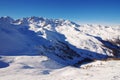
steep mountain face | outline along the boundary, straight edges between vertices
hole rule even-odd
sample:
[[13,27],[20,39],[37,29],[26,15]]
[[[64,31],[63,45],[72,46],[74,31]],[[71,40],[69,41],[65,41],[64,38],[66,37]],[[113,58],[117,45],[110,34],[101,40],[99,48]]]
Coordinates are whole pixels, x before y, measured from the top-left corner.
[[115,57],[119,57],[120,55],[120,26],[112,27],[108,26],[94,25],[79,25],[75,23],[68,20],[56,19],[47,19],[40,17],[31,17],[15,20],[9,17],[1,17],[0,20],[0,55],[45,55],[54,60],[55,60],[60,63],[68,65],[68,64],[71,65],[77,64],[83,61],[90,60],[98,59],[102,59],[106,58],[110,56]]

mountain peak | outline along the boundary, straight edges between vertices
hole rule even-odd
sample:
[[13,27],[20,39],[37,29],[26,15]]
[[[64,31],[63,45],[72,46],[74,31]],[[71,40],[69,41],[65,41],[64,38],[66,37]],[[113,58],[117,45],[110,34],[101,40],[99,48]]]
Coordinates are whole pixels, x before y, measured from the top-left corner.
[[[46,25],[50,25],[55,27],[58,26],[64,26],[62,25],[69,26],[79,26],[79,25],[69,20],[61,19],[53,19],[40,17],[32,16],[30,17],[25,17],[20,19],[14,20],[14,23],[23,25],[24,26],[29,26],[29,24],[34,24],[38,26],[42,26],[43,24]],[[11,18],[9,17],[5,17],[5,19],[7,18]],[[1,21],[3,21],[2,19]],[[5,20],[4,19],[4,21],[5,21]]]
[[3,16],[5,17],[0,17],[0,24],[4,24],[2,23],[6,24],[9,24],[13,22],[14,20],[14,19],[8,16]]

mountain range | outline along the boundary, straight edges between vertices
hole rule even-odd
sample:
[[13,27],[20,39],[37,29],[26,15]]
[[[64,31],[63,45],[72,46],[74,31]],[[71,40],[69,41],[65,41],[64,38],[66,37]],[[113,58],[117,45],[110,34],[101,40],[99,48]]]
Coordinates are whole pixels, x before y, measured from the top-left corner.
[[62,19],[49,19],[41,17],[37,17],[33,16],[34,17],[28,17],[16,20],[10,17],[6,16],[7,17],[1,17],[0,20],[0,55],[3,56],[13,56],[28,55],[32,56],[39,55],[39,56],[43,55],[61,64],[67,65],[78,66],[82,63],[97,60],[101,60],[109,58],[119,58],[120,56],[120,26],[113,26],[93,25],[89,24],[81,25],[71,21]]

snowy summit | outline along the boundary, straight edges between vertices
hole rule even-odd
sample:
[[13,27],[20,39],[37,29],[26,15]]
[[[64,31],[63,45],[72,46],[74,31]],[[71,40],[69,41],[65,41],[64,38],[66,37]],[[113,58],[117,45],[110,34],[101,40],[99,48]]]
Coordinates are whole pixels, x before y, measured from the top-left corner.
[[[81,71],[76,68],[74,69],[69,66],[77,67],[81,67],[83,63],[87,63],[92,62],[98,60],[105,60],[109,58],[114,58],[119,59],[120,57],[120,26],[115,26],[91,25],[90,24],[82,25],[78,24],[68,20],[60,19],[49,19],[41,17],[28,17],[20,19],[15,20],[10,17],[6,16],[7,17],[1,17],[0,20],[0,80],[19,80],[22,78],[19,78],[22,73],[24,73],[23,77],[26,77],[26,79],[31,79],[30,75],[36,76],[35,80],[39,80],[41,74],[41,78],[47,80],[43,75],[49,74],[48,77],[49,80],[53,79],[55,80],[55,77],[53,77],[53,73],[57,75],[55,76],[60,77],[56,74],[58,74],[62,76],[65,72],[64,78],[61,79],[64,80],[72,80],[83,80],[87,79],[88,80],[87,78],[81,79],[78,77],[76,79],[73,77],[69,77],[70,79],[65,78],[73,74],[69,72],[69,69],[77,74],[82,74],[79,72]],[[15,75],[15,73],[17,78],[11,78],[11,76]],[[109,62],[104,64],[110,64],[111,62]],[[120,79],[120,75],[116,78]],[[67,70],[64,72],[65,68]],[[19,76],[19,72],[21,73]],[[112,80],[116,80],[118,79],[114,79]],[[100,63],[102,62],[97,62]],[[61,69],[59,70],[56,69]]]

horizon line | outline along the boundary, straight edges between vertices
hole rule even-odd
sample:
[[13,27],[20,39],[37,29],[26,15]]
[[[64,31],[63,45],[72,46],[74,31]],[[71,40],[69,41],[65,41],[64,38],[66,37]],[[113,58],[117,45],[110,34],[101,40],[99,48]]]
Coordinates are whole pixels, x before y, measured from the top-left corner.
[[61,18],[54,18],[41,16],[30,16],[16,17],[10,16],[6,15],[8,16],[0,16],[0,18],[3,17],[9,17],[15,20],[24,18],[35,17],[39,17],[47,19],[59,19],[68,20],[72,22],[76,22],[75,23],[80,25],[84,25],[88,24],[97,25],[110,26],[120,26],[120,24],[119,23],[115,23],[107,22],[108,21],[104,22],[99,22],[101,21],[97,22],[96,22],[91,21],[93,20],[89,21],[76,20],[72,19],[74,20],[71,19]]

